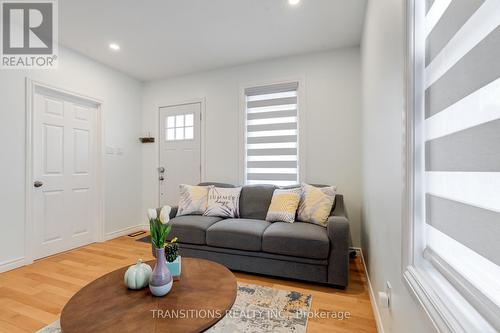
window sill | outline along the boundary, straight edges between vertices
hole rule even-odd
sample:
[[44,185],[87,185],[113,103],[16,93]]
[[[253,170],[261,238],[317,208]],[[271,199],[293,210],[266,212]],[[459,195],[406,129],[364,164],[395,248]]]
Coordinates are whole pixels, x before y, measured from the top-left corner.
[[497,332],[453,287],[437,270],[431,267],[422,268],[418,268],[414,266],[408,266],[403,274],[404,280],[408,288],[427,313],[431,320],[437,332]]

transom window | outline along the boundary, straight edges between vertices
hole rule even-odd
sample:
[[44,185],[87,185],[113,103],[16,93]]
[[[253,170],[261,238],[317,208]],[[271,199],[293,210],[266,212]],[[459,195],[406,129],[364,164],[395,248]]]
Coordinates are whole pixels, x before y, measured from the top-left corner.
[[245,89],[246,106],[245,112],[245,184],[265,184],[286,185],[297,184],[299,180],[298,112],[298,82],[287,83],[249,88]]
[[187,114],[183,114],[171,116],[167,116],[166,127],[166,141],[190,140],[194,139],[194,113],[189,113]]

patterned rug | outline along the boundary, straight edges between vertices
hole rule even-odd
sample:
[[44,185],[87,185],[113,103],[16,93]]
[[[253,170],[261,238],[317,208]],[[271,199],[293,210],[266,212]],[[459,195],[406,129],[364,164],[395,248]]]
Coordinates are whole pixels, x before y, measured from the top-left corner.
[[[215,325],[205,332],[216,333],[249,332],[260,333],[265,333],[269,332],[282,333],[289,332],[302,333],[306,332],[308,317],[308,312],[311,306],[312,296],[298,292],[282,290],[273,288],[249,284],[238,283],[238,289],[236,301],[229,313]],[[61,333],[59,321],[57,321],[41,330],[36,333]]]

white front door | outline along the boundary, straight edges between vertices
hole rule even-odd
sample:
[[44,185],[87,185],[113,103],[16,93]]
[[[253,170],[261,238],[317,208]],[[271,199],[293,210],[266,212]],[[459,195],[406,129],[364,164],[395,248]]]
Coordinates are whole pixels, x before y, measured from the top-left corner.
[[40,258],[90,243],[96,240],[98,203],[95,191],[96,170],[95,169],[97,106],[75,98],[37,87],[34,96],[33,107],[33,173],[34,177],[33,192],[34,259]]
[[160,205],[177,205],[179,197],[179,192],[178,188],[179,184],[184,184],[197,185],[201,180],[201,133],[200,129],[201,115],[201,102],[165,107],[160,108],[160,145],[160,165],[159,169],[160,189]]

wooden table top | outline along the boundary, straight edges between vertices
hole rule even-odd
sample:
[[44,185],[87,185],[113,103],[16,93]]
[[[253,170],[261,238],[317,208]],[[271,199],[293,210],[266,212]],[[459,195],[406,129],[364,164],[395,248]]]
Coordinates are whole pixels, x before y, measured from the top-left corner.
[[[71,298],[64,308],[61,315],[61,326],[63,333],[128,332],[201,332],[212,326],[221,319],[234,303],[237,292],[237,285],[235,276],[225,266],[206,260],[182,257],[182,274],[180,280],[174,282],[172,289],[165,297],[156,297],[151,295],[148,287],[141,290],[129,290],[124,284],[123,278],[128,266],[104,275],[83,288]],[[154,260],[147,263],[154,268]]]

